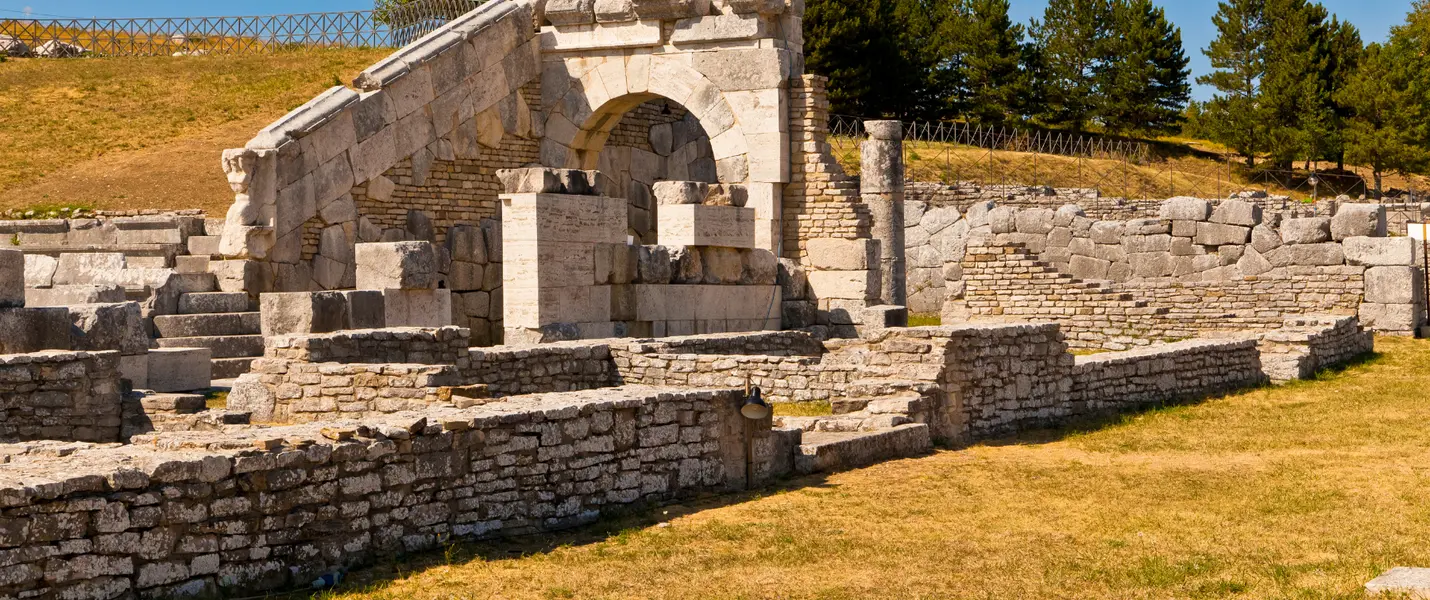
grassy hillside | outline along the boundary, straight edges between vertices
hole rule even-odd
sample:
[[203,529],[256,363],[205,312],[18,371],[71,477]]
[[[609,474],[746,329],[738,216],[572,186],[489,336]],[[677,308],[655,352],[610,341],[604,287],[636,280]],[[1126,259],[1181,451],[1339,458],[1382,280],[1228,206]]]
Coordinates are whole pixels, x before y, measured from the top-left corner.
[[219,153],[225,148],[241,146],[260,128],[338,81],[349,81],[362,69],[390,52],[386,50],[358,49],[291,50],[249,56],[222,56],[73,59],[69,60],[13,59],[0,64],[0,145],[0,209],[45,205],[86,205],[98,208],[201,208],[221,215],[232,199],[219,166]]
[[785,489],[690,502],[600,524],[579,533],[464,546],[349,575],[345,590],[316,596],[328,600],[475,598],[691,598],[870,599],[874,598],[1063,599],[1363,599],[1362,584],[1391,566],[1430,564],[1424,533],[1430,529],[1430,430],[1423,426],[1430,414],[1423,391],[1430,382],[1430,342],[1380,338],[1381,358],[1313,382],[1253,390],[1202,403],[1147,412],[1082,430],[1045,432],[824,477],[793,479]]

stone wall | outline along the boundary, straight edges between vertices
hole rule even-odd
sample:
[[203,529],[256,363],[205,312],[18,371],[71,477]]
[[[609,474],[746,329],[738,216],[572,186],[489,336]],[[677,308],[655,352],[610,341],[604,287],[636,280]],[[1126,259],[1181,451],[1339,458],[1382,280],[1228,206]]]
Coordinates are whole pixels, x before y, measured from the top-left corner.
[[611,347],[609,341],[577,341],[545,344],[527,347],[501,347],[486,349],[473,349],[470,355],[470,364],[462,373],[465,383],[488,385],[491,393],[498,396],[592,389],[619,385],[620,379],[611,360]]
[[0,355],[0,439],[7,441],[42,440],[59,440],[93,442],[119,442],[122,413],[119,367],[120,353],[116,351],[87,352],[46,351],[37,353]]
[[[6,500],[0,512],[0,538],[10,557],[0,595],[18,597],[42,593],[60,597],[90,598],[260,594],[267,591],[309,587],[310,581],[385,557],[438,548],[454,540],[528,534],[584,524],[629,507],[751,487],[790,470],[790,448],[768,426],[741,418],[737,393],[644,388],[527,397],[499,411],[487,408],[430,411],[363,423],[331,423],[239,431],[154,434],[122,450],[89,448],[61,457],[39,454],[17,456],[0,475],[0,493]],[[747,481],[745,440],[754,438],[753,480]]]
[[785,186],[783,197],[783,247],[781,256],[802,259],[809,255],[807,245],[810,240],[822,238],[843,239],[868,238],[871,221],[868,211],[860,198],[857,181],[847,175],[834,157],[828,139],[828,103],[825,90],[827,78],[814,75],[805,75],[790,81],[790,183]]
[[398,412],[420,410],[451,400],[451,387],[460,382],[459,370],[451,365],[385,363],[377,364],[315,363],[266,358],[255,361],[252,372],[243,376],[246,380],[261,382],[262,387],[237,386],[239,396],[257,393],[266,396],[258,403],[249,398],[229,404],[250,412],[252,420],[261,423],[302,423],[340,419],[371,419]]
[[1317,371],[1347,364],[1374,351],[1374,333],[1362,329],[1354,317],[1292,317],[1286,319],[1282,328],[1258,335],[1263,369],[1272,381],[1279,382],[1311,378]]
[[1129,411],[1144,407],[1203,398],[1261,384],[1267,381],[1256,340],[1193,340],[1125,351],[1076,357],[1071,373],[1072,382],[1068,418]]
[[446,364],[465,368],[469,359],[470,336],[468,329],[457,327],[427,328],[401,328],[355,330],[321,334],[286,335],[270,336],[265,339],[265,358],[316,363],[347,363],[378,364],[383,363]]
[[[1187,337],[1197,331],[1280,327],[1283,316],[1303,314],[1358,314],[1364,324],[1381,332],[1409,334],[1418,326],[1423,310],[1420,269],[1415,268],[1413,243],[1409,239],[1385,237],[1384,211],[1377,205],[1340,205],[1336,216],[1268,220],[1257,205],[1229,199],[1216,207],[1200,199],[1175,199],[1163,204],[1162,218],[1099,222],[1082,215],[1076,206],[1020,211],[1004,207],[976,206],[967,214],[968,234],[959,229],[942,244],[953,252],[965,250],[958,263],[945,264],[946,319],[997,317],[1068,321],[1069,336],[1080,346],[1107,339],[1115,350],[1136,342],[1124,338],[1158,339]],[[985,248],[977,252],[968,249],[970,241]]]

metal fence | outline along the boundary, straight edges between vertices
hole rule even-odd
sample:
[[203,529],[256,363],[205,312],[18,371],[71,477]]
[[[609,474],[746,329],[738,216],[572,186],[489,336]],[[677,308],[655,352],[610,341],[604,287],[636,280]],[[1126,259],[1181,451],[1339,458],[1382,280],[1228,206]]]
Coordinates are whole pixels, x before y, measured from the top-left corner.
[[[1374,197],[1374,184],[1367,181],[1368,173],[1334,169],[1333,165],[1314,163],[1306,170],[1247,169],[1239,157],[1207,155],[1179,157],[1158,156],[1151,145],[1143,142],[1061,132],[982,127],[963,123],[905,122],[904,127],[906,178],[911,181],[998,186],[1020,185],[1097,190],[1102,197],[1134,199],[1163,199],[1178,196],[1221,198],[1250,188],[1303,200],[1345,195]],[[839,115],[830,116],[831,145],[836,157],[851,175],[859,172],[859,142],[866,138],[861,118]],[[1406,180],[1404,189],[1386,189],[1384,196],[1417,202],[1426,196],[1426,190],[1416,188],[1413,180]]]
[[79,47],[85,56],[151,56],[185,54],[241,54],[302,47],[400,47],[432,31],[452,19],[478,7],[487,0],[413,0],[378,10],[258,16],[238,16],[181,18],[0,20],[0,36],[12,38],[25,45],[32,55],[57,55],[40,49],[53,42]]

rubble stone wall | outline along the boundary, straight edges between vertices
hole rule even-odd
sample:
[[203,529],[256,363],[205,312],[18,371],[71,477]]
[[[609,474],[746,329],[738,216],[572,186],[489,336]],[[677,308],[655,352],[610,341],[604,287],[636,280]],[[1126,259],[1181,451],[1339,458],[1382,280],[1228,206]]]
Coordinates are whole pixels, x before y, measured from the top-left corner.
[[[14,598],[40,594],[80,598],[209,596],[239,596],[309,586],[313,580],[385,557],[437,548],[453,540],[527,534],[587,524],[611,512],[708,493],[744,489],[790,471],[790,443],[763,424],[741,418],[737,393],[649,388],[535,396],[502,408],[430,411],[360,425],[333,423],[238,431],[154,434],[122,449],[85,449],[63,457],[19,455],[0,476],[0,539],[8,559],[0,595]],[[746,482],[746,436],[753,438],[753,481]]]
[[263,388],[241,387],[240,394],[259,393],[267,395],[263,402],[244,402],[241,407],[251,412],[253,421],[267,423],[302,423],[340,419],[366,419],[398,412],[420,410],[451,400],[450,387],[460,382],[459,371],[451,365],[385,363],[380,364],[315,363],[274,359],[255,360],[253,372],[244,376],[262,383]]
[[86,352],[47,351],[39,353],[0,355],[0,441],[55,440],[94,442],[119,442],[122,413],[119,367],[120,353],[116,351]]
[[1287,317],[1282,328],[1258,335],[1263,369],[1274,382],[1281,382],[1308,378],[1321,370],[1347,364],[1374,351],[1374,333],[1363,330],[1355,317]]
[[492,394],[500,396],[593,389],[620,385],[612,358],[610,342],[575,341],[544,344],[526,347],[501,347],[471,350],[469,366],[461,370],[464,382],[470,384],[487,384]]
[[1069,417],[1097,415],[1128,411],[1148,406],[1203,398],[1261,384],[1267,381],[1256,339],[1241,340],[1193,340],[1125,351],[1076,357],[1071,373],[1072,389],[1069,399]]
[[265,358],[315,363],[356,363],[379,364],[386,363],[431,364],[445,364],[465,368],[469,360],[470,332],[464,328],[454,326],[438,328],[390,328],[367,330],[351,330],[332,333],[272,336],[265,339]]

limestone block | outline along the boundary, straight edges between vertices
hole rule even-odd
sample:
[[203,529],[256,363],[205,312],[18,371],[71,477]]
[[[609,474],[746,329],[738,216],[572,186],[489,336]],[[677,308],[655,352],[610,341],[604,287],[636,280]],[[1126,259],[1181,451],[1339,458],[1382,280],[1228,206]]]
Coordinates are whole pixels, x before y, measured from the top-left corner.
[[1420,269],[1408,266],[1381,266],[1368,268],[1365,273],[1365,299],[1366,303],[1387,304],[1408,304],[1422,302],[1424,287],[1423,275]]
[[1159,215],[1161,219],[1171,220],[1206,221],[1212,217],[1212,205],[1206,200],[1188,197],[1177,197],[1165,201],[1160,208]]
[[1198,221],[1182,220],[1176,220],[1171,222],[1171,235],[1184,238],[1192,238],[1196,236],[1197,225]]
[[1170,222],[1159,219],[1135,219],[1127,221],[1125,232],[1126,235],[1147,235],[1170,234]]
[[705,16],[677,21],[670,40],[675,45],[757,39],[767,35],[765,20],[754,14],[747,14],[725,13],[727,14]]
[[616,23],[634,21],[637,17],[632,0],[595,0],[594,6],[595,20],[599,23]]
[[1327,242],[1332,238],[1330,229],[1331,219],[1323,217],[1313,217],[1311,218],[1295,218],[1287,219],[1281,224],[1280,233],[1282,242],[1288,244],[1310,244]]
[[1268,259],[1267,259],[1253,247],[1247,247],[1245,251],[1236,264],[1244,276],[1254,277],[1271,270],[1273,266]]
[[121,253],[64,253],[59,256],[57,269],[54,280],[54,285],[77,284],[87,284],[99,281],[106,281],[110,274],[125,269],[125,256]]
[[451,291],[446,289],[383,289],[384,321],[387,327],[443,327],[452,325],[452,306]]
[[[956,207],[950,206],[944,206],[930,209],[923,213],[920,218],[912,222],[907,220],[909,214],[906,209],[906,227],[920,227],[931,236],[935,236],[945,231],[951,226],[959,221],[961,217]],[[911,203],[905,202],[906,207]]]
[[702,203],[709,206],[724,206],[745,207],[749,199],[749,189],[743,184],[714,184],[709,186],[709,193]]
[[997,207],[988,212],[987,217],[991,232],[996,234],[1003,233],[1012,233],[1017,230],[1016,223],[1016,211],[1009,207]]
[[34,308],[0,308],[0,354],[17,354],[35,352],[43,350],[68,350],[72,348],[71,321],[68,309],[64,307],[38,307]]
[[1210,221],[1214,223],[1247,227],[1252,227],[1262,222],[1262,209],[1260,205],[1240,200],[1227,199],[1221,202],[1212,213]]
[[487,249],[483,232],[479,227],[462,224],[448,228],[446,244],[452,260],[480,264],[488,263]]
[[557,27],[590,24],[596,21],[594,9],[594,0],[546,0],[544,14],[547,20]]
[[368,243],[356,245],[357,285],[358,289],[390,289],[421,290],[435,288],[438,271],[436,251],[431,242],[421,241],[408,242]]
[[385,320],[386,311],[383,290],[346,290],[341,292],[345,303],[348,321],[342,329],[374,329],[387,327]]
[[700,284],[705,282],[705,271],[703,255],[699,248],[691,246],[672,246],[670,251],[671,273],[670,282],[676,284]]
[[637,273],[639,282],[647,284],[670,284],[673,275],[672,270],[672,261],[670,251],[666,246],[640,246],[638,250],[638,266]]
[[806,300],[808,291],[808,283],[806,273],[803,266],[791,259],[782,258],[778,260],[777,283],[782,288],[782,295],[786,301],[793,300]]
[[1377,331],[1399,332],[1404,333],[1414,332],[1423,321],[1423,308],[1414,304],[1389,304],[1363,303],[1358,306],[1359,319],[1364,327]]
[[315,292],[269,293],[260,294],[261,331],[264,336],[335,332],[347,328],[349,321],[347,300],[342,292],[333,291]]
[[785,3],[781,0],[718,0],[717,4],[722,4],[725,11],[738,14],[755,13],[768,16],[781,14],[785,9]]
[[1281,250],[1289,252],[1291,265],[1310,266],[1331,266],[1344,264],[1344,252],[1341,244],[1329,242],[1325,243],[1283,246]]
[[[501,242],[503,259],[510,259],[512,250],[547,242],[580,243],[625,243],[627,234],[627,202],[619,198],[549,194],[511,194],[502,196],[502,232],[495,238]],[[489,261],[500,262],[497,258],[492,258],[489,251]],[[488,235],[489,244],[493,237]]]
[[[409,241],[422,241],[435,242],[435,228],[429,215],[424,211],[412,209],[407,211],[404,230]],[[328,255],[327,251],[321,253]]]
[[[782,49],[768,48],[752,49],[726,49],[719,52],[698,52],[693,55],[691,64],[695,71],[704,76],[721,91],[738,91],[772,89],[782,87],[789,76],[791,68],[790,52]],[[709,131],[712,136],[718,135],[719,131]]]
[[141,308],[138,302],[75,305],[68,307],[74,338],[72,346],[75,350],[98,351],[114,350],[124,355],[145,354],[149,349],[149,339],[144,324]]
[[1284,243],[1280,233],[1275,229],[1267,226],[1263,224],[1253,228],[1251,245],[1259,253],[1265,254],[1279,247]]
[[728,247],[706,246],[700,248],[701,261],[704,283],[714,285],[735,285],[740,283],[744,272],[744,265],[740,253],[737,249]]
[[598,285],[572,287],[538,288],[505,286],[503,292],[503,321],[506,327],[535,328],[564,323],[598,323],[609,322],[612,308],[612,286]]
[[1163,251],[1164,252],[1145,252],[1129,254],[1129,265],[1132,269],[1133,275],[1137,277],[1155,278],[1170,276],[1172,271],[1171,266],[1171,253]]
[[1352,265],[1383,266],[1417,265],[1414,259],[1417,241],[1408,237],[1351,237],[1345,239],[1342,245],[1346,263]]
[[1073,204],[1067,204],[1058,208],[1055,214],[1054,221],[1055,226],[1060,227],[1071,227],[1073,223],[1077,218],[1086,216],[1083,210],[1080,206]]
[[770,251],[758,248],[741,252],[741,257],[744,267],[740,283],[744,285],[778,285],[780,267],[778,258]]
[[1125,224],[1120,222],[1110,221],[1097,221],[1092,224],[1089,237],[1097,244],[1121,244],[1125,229]]
[[879,241],[870,239],[851,239],[817,238],[809,240],[807,248],[809,254],[807,261],[810,267],[815,270],[859,271],[867,269],[878,269],[881,261],[881,251]]
[[687,181],[661,181],[653,184],[652,189],[658,204],[662,206],[687,205],[703,204],[711,192],[709,184],[701,182]]
[[26,266],[25,255],[20,250],[0,249],[0,308],[16,308],[25,306]]
[[694,17],[704,16],[711,11],[711,0],[631,0],[635,7],[635,16],[643,20],[657,20],[690,19]]
[[29,288],[25,289],[26,306],[35,307],[46,307],[125,302],[128,297],[124,287],[118,284],[103,284],[81,285],[62,285],[49,288]]
[[719,246],[733,248],[755,248],[755,209],[730,206],[683,205],[663,205],[657,212],[657,229],[659,241],[661,245]]
[[1210,222],[1200,222],[1198,226],[1196,241],[1197,244],[1208,246],[1217,246],[1231,244],[1244,244],[1248,242],[1251,231],[1250,227]]
[[970,205],[966,212],[966,219],[969,223],[970,227],[978,227],[988,225],[991,212],[996,208],[996,204],[991,201],[979,201]]
[[1173,238],[1167,234],[1158,234],[1156,235],[1128,235],[1123,240],[1123,245],[1126,252],[1130,254],[1136,253],[1155,252],[1165,252],[1170,250],[1171,243]]
[[248,412],[255,423],[261,423],[271,420],[273,416],[276,397],[268,387],[260,381],[258,374],[246,374],[241,376],[235,381],[228,398],[228,410]]
[[211,386],[212,370],[212,351],[207,348],[158,348],[149,351],[148,385],[151,390],[162,393],[185,392],[204,390]]
[[810,272],[807,276],[811,292],[814,297],[821,300],[834,299],[861,300],[875,300],[879,297],[881,276],[879,269],[876,267],[865,270],[827,270]]
[[1015,218],[1016,228],[1019,233],[1036,234],[1047,234],[1053,229],[1055,213],[1052,209],[1036,208],[1019,211]]
[[121,378],[129,381],[131,389],[149,389],[148,379],[149,357],[147,353],[140,354],[120,356],[119,373]]
[[1385,237],[1387,233],[1386,213],[1383,205],[1375,204],[1343,204],[1338,207],[1335,215],[1331,220],[1331,229],[1332,239],[1339,241],[1352,237]]
[[49,287],[53,285],[58,263],[57,259],[49,256],[36,254],[23,254],[24,270],[23,287]]

